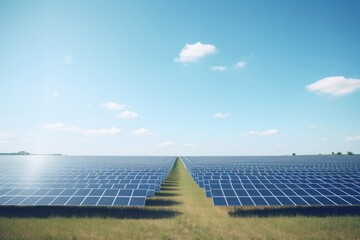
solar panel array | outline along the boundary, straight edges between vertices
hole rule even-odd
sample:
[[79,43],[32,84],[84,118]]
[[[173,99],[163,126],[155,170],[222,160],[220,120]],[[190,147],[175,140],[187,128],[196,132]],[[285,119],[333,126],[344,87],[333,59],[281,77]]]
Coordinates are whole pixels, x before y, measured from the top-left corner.
[[59,206],[144,206],[147,197],[153,197],[156,192],[160,191],[161,185],[171,170],[177,157],[97,157],[41,156],[0,156],[0,205],[31,205],[42,206],[46,205]]
[[214,205],[221,206],[314,206],[360,205],[360,156],[353,156],[311,156],[267,157],[182,157],[183,162],[198,186],[205,189],[206,196],[213,199]]

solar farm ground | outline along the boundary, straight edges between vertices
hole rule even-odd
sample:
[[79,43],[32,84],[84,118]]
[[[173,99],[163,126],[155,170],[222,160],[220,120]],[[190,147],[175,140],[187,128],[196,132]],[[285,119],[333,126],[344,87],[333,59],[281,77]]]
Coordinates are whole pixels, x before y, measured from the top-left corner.
[[147,200],[146,207],[126,209],[112,208],[56,207],[0,207],[0,239],[360,239],[360,207],[324,208],[293,208],[237,209],[226,207],[214,207],[211,199],[207,199],[202,189],[198,188],[184,167],[181,161],[177,160],[171,173],[155,198]]

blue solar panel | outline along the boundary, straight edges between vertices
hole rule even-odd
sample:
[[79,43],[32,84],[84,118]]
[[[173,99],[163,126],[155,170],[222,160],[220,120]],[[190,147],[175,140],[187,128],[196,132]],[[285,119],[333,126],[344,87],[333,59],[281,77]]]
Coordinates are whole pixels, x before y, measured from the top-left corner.
[[71,199],[70,200],[67,204],[68,206],[68,204],[75,205],[79,205],[81,204],[83,206],[96,206],[97,202],[99,201],[100,197],[93,197],[89,196],[84,199],[76,199],[76,197],[74,197]]
[[147,191],[145,190],[133,190],[132,196],[135,197],[133,196],[140,197],[146,197]]
[[2,205],[9,201],[9,200],[13,198],[11,195],[11,197],[7,196],[1,196],[0,199],[0,204],[2,204]]
[[118,196],[131,196],[132,195],[132,191],[134,190],[127,189],[125,190],[120,190],[118,194]]
[[61,206],[144,206],[147,197],[153,197],[158,190],[159,192],[162,184],[174,165],[176,157],[71,157],[65,156],[61,157],[57,156],[0,156],[0,205],[31,205],[44,206],[48,205]]
[[276,198],[280,201],[280,202],[282,205],[287,206],[295,205],[295,203],[291,201],[292,200],[287,197],[283,196],[280,196]]
[[251,206],[255,205],[253,201],[250,197],[238,197],[240,202],[242,206]]
[[240,206],[240,202],[238,198],[236,197],[226,197],[227,205],[232,206]]
[[204,188],[206,196],[213,198],[214,205],[222,206],[315,206],[360,205],[360,156],[299,156],[293,157],[182,157],[182,160],[192,177],[199,187]]
[[146,198],[144,197],[132,197],[130,201],[129,206],[141,206],[145,205],[145,202]]
[[17,205],[19,204],[26,199],[26,197],[18,196],[19,197],[14,197],[5,204],[9,205]]
[[104,193],[103,192],[103,196],[117,196],[118,192],[120,191],[116,189],[106,189]]
[[263,197],[252,197],[252,199],[255,205],[258,206],[267,206],[268,204]]
[[65,205],[65,203],[69,201],[70,197],[62,197],[60,196],[56,198],[50,205],[58,205],[62,206],[60,205]]
[[227,206],[227,205],[226,201],[224,197],[213,197],[213,199],[214,205],[221,206]]
[[130,197],[117,197],[114,202],[113,205],[116,206],[128,206],[130,199]]
[[[49,197],[45,196],[43,197],[38,201],[34,204],[36,205],[48,205],[56,198],[54,197]],[[9,204],[12,205],[18,205],[16,204]],[[16,198],[15,196],[14,198]]]
[[71,205],[76,206],[81,204],[86,198],[82,196],[74,196],[72,197],[67,201],[65,205]]
[[115,197],[101,197],[101,198],[97,204],[97,206],[112,206],[113,201],[114,203]]
[[103,194],[105,190],[103,189],[92,189],[89,193],[88,195],[91,196],[102,196],[102,194]]

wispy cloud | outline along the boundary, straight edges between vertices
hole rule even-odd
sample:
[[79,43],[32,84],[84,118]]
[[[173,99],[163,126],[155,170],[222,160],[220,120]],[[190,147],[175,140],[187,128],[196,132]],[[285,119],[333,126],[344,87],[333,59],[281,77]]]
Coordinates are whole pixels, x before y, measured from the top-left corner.
[[0,139],[8,139],[16,137],[16,134],[15,134],[8,132],[7,132],[0,130]]
[[53,97],[59,97],[60,95],[61,94],[57,92],[53,92],[52,96],[53,94]]
[[336,76],[334,77],[327,77],[319,80],[311,84],[306,86],[306,87],[309,92],[314,92],[331,95],[334,96],[341,96],[349,94],[356,91],[360,89],[360,79],[346,78],[342,76]]
[[310,124],[309,129],[317,129],[318,127],[318,125],[311,125]]
[[107,103],[103,103],[102,106],[107,109],[110,110],[124,110],[126,107],[126,105],[115,102],[105,102]]
[[360,136],[350,136],[348,137],[347,137],[343,140],[348,141],[353,141],[360,140]]
[[[250,56],[245,58],[245,60],[241,60],[232,65],[232,68],[235,70],[239,70],[245,68],[247,66],[248,62],[253,56],[253,55]],[[212,71],[216,71],[221,72],[227,70],[228,68],[227,66],[219,65],[217,66],[212,66],[211,69]]]
[[139,114],[138,116],[138,113],[129,111],[130,110],[126,110],[116,115],[119,116],[117,117],[124,119],[133,119],[138,118]]
[[244,68],[246,65],[246,61],[244,60],[240,60],[242,61],[239,61],[233,65],[234,70],[235,69],[239,69],[237,70]]
[[247,136],[268,136],[275,135],[279,133],[278,129],[268,129],[270,130],[260,131],[250,131],[242,135]]
[[211,69],[212,71],[216,71],[221,72],[226,70],[228,68],[225,66],[212,66]]
[[71,55],[65,55],[63,58],[63,62],[66,64],[71,64],[73,61],[73,59]]
[[165,147],[175,145],[175,142],[171,141],[166,141],[158,143],[158,146],[161,147]]
[[144,128],[139,128],[132,131],[132,133],[133,135],[138,136],[157,136],[157,134],[156,133],[151,131],[151,130]]
[[107,136],[116,135],[122,132],[122,130],[118,128],[114,127],[109,128],[91,129],[87,129],[89,130],[79,128],[79,127],[68,125],[61,123],[47,123],[49,124],[45,124],[42,126],[46,129],[59,131],[66,132],[75,133],[90,136]]
[[322,123],[318,124],[312,124],[307,127],[310,129],[318,129],[322,128],[326,126],[326,124]]
[[223,113],[219,112],[217,113],[216,113],[212,116],[215,118],[226,118],[230,116],[230,114],[228,113]]
[[190,143],[185,143],[184,146],[187,147],[194,147],[197,145]]
[[185,63],[192,63],[196,62],[200,59],[208,55],[216,53],[217,50],[215,46],[210,44],[203,44],[200,42],[196,42],[198,43],[190,44],[186,44],[184,48],[180,51],[179,56],[179,57],[174,59],[175,61]]
[[95,136],[107,136],[116,135],[122,132],[122,130],[118,128],[114,127],[110,127],[112,128],[105,128],[89,130],[82,130],[82,131],[84,135]]
[[61,123],[47,123],[49,124],[45,124],[42,126],[46,129],[49,129],[54,130],[66,132],[76,132],[81,133],[82,130],[79,128],[74,126],[68,125]]

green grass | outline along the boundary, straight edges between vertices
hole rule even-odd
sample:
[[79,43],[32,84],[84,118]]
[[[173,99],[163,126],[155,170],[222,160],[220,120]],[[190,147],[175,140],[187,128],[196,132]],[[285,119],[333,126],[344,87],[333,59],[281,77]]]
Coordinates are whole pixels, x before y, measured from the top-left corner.
[[[162,187],[161,192],[152,200],[147,201],[148,207],[126,210],[110,209],[72,212],[62,209],[50,213],[42,210],[34,217],[25,215],[21,217],[0,217],[0,239],[360,239],[360,217],[340,214],[341,216],[316,215],[316,212],[300,211],[295,210],[287,211],[273,209],[238,211],[234,213],[232,208],[213,207],[211,199],[207,199],[204,193],[193,181],[181,162],[177,161],[173,170]],[[309,216],[315,212],[315,216]]]

